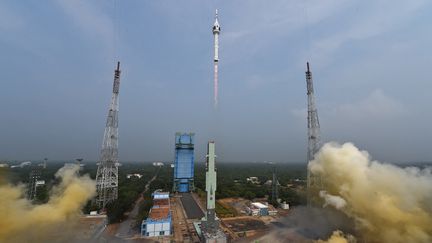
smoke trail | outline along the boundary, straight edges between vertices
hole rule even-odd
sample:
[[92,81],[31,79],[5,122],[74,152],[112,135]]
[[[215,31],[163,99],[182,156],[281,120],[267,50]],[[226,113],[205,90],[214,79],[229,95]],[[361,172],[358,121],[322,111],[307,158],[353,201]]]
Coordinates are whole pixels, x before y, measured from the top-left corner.
[[81,207],[95,194],[95,182],[87,176],[82,177],[78,177],[77,172],[79,168],[76,166],[72,168],[62,168],[56,173],[56,177],[61,179],[61,183],[52,190],[52,194],[48,203],[41,205],[33,205],[27,200],[22,197],[24,190],[23,186],[4,185],[0,186],[0,242],[44,242],[63,241],[58,237],[67,232],[81,213]]
[[[369,154],[365,151],[361,151],[350,143],[340,145],[333,143],[328,143],[316,154],[315,159],[309,165],[311,172],[325,178],[324,185],[326,192],[320,192],[326,204],[334,206],[347,215],[355,220],[360,239],[365,242],[394,243],[402,242],[419,243],[432,242],[432,176],[430,168],[422,169],[414,167],[402,168],[389,164],[385,164],[370,160]],[[344,236],[336,232],[332,237],[343,241]],[[331,237],[328,242],[333,242]]]

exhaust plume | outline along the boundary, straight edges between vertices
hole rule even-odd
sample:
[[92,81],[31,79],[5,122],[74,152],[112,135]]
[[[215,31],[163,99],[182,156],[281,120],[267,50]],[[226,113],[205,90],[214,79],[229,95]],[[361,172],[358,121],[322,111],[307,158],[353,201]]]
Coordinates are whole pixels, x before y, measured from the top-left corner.
[[356,243],[356,239],[351,235],[346,235],[341,232],[342,231],[336,230],[338,231],[334,231],[333,233],[327,241],[319,240],[315,242],[317,243]]
[[[275,223],[271,224],[270,232],[256,241],[261,242],[283,243],[288,242],[309,243],[313,242],[313,239],[326,239],[330,237],[335,228],[347,233],[354,233],[354,223],[352,219],[347,217],[343,212],[337,210],[332,207],[321,208],[297,206],[292,208],[287,216],[280,219]],[[337,233],[337,236],[344,237],[344,235]],[[351,243],[355,241],[347,241]]]
[[61,179],[61,183],[53,188],[48,203],[40,205],[33,205],[27,199],[23,198],[24,190],[24,186],[13,186],[8,184],[0,186],[0,242],[62,242],[66,240],[65,236],[74,224],[81,213],[81,209],[90,198],[94,196],[96,188],[94,181],[90,179],[88,175],[82,177],[78,177],[78,165],[71,168],[62,168],[56,173],[56,177]]
[[329,205],[330,205],[336,208],[337,209],[341,209],[346,206],[346,201],[342,198],[341,197],[328,194],[326,191],[320,191],[319,196],[325,200],[325,204],[322,206],[325,207]]
[[[320,193],[326,204],[334,207],[342,212],[355,221],[356,229],[361,242],[400,243],[406,242],[417,243],[423,243],[432,242],[432,174],[430,168],[421,169],[414,167],[401,168],[394,165],[371,161],[368,152],[360,150],[350,143],[339,145],[335,143],[328,143],[315,155],[315,159],[308,164],[311,173],[320,175],[324,180],[324,190]],[[336,231],[327,242],[348,242],[342,240],[347,238],[340,232]],[[334,239],[343,241],[332,241]]]

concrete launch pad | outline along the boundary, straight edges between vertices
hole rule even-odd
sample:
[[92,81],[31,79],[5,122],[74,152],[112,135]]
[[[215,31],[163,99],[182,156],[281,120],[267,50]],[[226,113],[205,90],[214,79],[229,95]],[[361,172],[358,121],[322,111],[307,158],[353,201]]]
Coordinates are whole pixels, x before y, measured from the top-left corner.
[[180,198],[182,203],[188,219],[200,219],[205,216],[203,212],[193,197],[191,193],[181,193],[181,198]]

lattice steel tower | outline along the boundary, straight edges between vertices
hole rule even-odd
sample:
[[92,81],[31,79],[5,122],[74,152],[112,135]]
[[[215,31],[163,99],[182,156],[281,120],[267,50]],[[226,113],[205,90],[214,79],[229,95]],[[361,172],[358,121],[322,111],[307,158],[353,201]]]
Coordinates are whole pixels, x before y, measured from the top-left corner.
[[96,203],[99,208],[105,208],[108,202],[117,199],[118,195],[118,109],[118,98],[120,82],[120,62],[118,62],[114,75],[113,91],[112,98],[106,124],[101,152],[96,176],[97,190]]
[[41,175],[42,173],[40,168],[33,168],[30,173],[29,177],[29,181],[27,195],[27,199],[30,200],[34,200],[37,194],[37,181],[41,179]]
[[[320,127],[317,110],[315,103],[314,91],[313,86],[312,73],[310,70],[309,62],[307,62],[306,81],[307,85],[308,107],[308,112],[307,116],[308,124],[308,148],[307,157],[308,163],[313,160],[316,153],[320,148]],[[317,196],[322,187],[322,181],[320,177],[311,174],[311,173],[308,167],[307,174],[307,202],[310,206],[314,200],[314,196]]]

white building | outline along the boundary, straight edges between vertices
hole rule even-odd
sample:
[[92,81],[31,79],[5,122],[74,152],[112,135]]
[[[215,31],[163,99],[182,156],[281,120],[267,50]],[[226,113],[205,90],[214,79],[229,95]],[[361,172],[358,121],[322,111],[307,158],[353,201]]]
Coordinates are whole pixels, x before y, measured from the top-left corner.
[[289,208],[289,204],[285,202],[284,202],[280,204],[281,208],[285,210],[288,210]]
[[141,235],[150,237],[163,236],[168,236],[172,234],[172,224],[170,208],[169,196],[168,192],[155,191],[153,194],[153,206],[150,210],[148,218],[142,222],[141,227]]
[[36,182],[36,186],[40,186],[45,185],[45,180],[37,180]]
[[164,166],[164,163],[162,162],[153,162],[153,166]]
[[141,178],[142,176],[143,175],[136,173],[132,174],[128,174],[126,175],[127,179],[131,179],[129,178],[134,177]]
[[254,184],[259,184],[260,182],[258,179],[258,177],[248,177],[246,180],[248,181],[246,182],[250,182]]
[[259,202],[252,202],[249,208],[247,208],[248,213],[253,216],[265,216],[269,215],[269,207],[266,205]]

